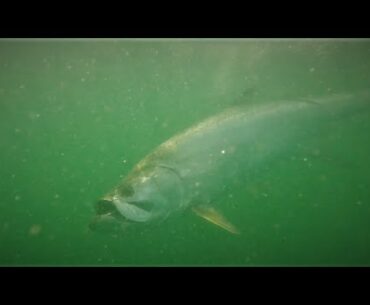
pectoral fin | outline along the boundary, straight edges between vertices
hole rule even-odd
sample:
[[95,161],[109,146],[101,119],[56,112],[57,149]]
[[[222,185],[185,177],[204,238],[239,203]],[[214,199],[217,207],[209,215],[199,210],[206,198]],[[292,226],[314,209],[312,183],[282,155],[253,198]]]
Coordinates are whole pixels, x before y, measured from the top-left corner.
[[199,216],[224,229],[234,234],[240,234],[240,233],[236,227],[232,224],[219,212],[214,208],[209,206],[199,205],[201,206],[196,206],[192,207],[192,210]]

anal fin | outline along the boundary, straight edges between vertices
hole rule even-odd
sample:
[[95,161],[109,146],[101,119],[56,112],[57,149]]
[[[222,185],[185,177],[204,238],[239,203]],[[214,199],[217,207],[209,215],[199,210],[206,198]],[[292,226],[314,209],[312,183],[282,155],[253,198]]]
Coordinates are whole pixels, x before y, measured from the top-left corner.
[[192,210],[199,216],[224,229],[231,233],[236,234],[240,234],[239,230],[231,223],[219,212],[213,207],[209,206],[201,205],[196,206],[192,207]]

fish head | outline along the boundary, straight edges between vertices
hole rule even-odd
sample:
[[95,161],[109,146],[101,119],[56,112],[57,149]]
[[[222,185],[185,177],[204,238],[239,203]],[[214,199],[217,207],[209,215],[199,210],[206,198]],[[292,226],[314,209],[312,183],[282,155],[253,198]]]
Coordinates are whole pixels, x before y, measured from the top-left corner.
[[95,216],[90,225],[90,229],[102,231],[113,231],[125,229],[135,224],[145,224],[154,222],[166,218],[177,208],[176,203],[181,203],[183,195],[181,176],[171,168],[163,166],[155,166],[148,170],[135,172],[135,175],[131,175],[111,192],[96,203],[95,208]]

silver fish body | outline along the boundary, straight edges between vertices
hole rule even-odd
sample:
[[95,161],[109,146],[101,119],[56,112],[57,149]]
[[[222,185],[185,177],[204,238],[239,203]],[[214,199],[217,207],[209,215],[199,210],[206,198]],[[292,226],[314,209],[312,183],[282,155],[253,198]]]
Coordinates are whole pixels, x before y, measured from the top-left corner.
[[[241,183],[247,185],[256,173],[286,154],[293,154],[305,139],[317,136],[330,125],[342,119],[370,108],[370,99],[367,93],[335,95],[313,100],[282,101],[262,105],[248,106],[231,109],[208,119],[169,139],[138,163],[124,180],[103,198],[97,206],[97,214],[93,222],[93,227],[103,221],[103,216],[115,220],[115,224],[152,223],[162,221],[172,215],[201,204],[218,204],[218,199],[228,188]],[[100,209],[103,201],[107,209]]]

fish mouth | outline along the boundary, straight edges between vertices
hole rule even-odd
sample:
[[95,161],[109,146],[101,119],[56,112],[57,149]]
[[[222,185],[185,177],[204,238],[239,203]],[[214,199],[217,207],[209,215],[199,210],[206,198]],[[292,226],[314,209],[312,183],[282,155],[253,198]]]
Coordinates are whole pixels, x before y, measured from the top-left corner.
[[95,211],[97,216],[112,215],[118,212],[115,205],[114,205],[113,201],[105,199],[102,199],[98,201],[95,206]]
[[129,220],[124,217],[124,216],[120,214],[115,205],[112,201],[103,199],[97,202],[95,206],[95,215],[89,224],[88,227],[90,231],[99,232],[111,232],[121,230],[127,227]]
[[117,232],[128,227],[134,224],[147,222],[151,215],[151,211],[154,205],[150,202],[144,201],[131,201],[119,202],[115,203],[112,199],[103,198],[96,203],[95,208],[95,215],[91,221],[88,226],[90,231],[110,232],[117,231]]
[[109,213],[101,215],[95,215],[93,219],[91,221],[88,226],[88,229],[93,232],[108,233],[122,232],[122,231],[128,227],[131,223],[123,217],[118,218]]

